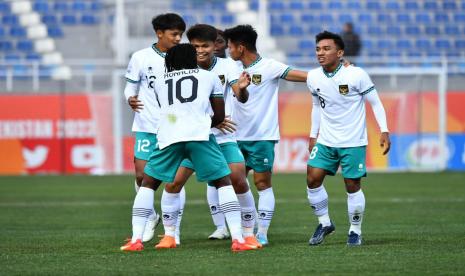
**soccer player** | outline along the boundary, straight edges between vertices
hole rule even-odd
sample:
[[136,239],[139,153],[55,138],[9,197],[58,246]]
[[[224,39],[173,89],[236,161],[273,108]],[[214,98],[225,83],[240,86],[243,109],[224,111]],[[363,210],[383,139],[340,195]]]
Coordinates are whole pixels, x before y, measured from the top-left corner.
[[237,123],[236,139],[246,161],[247,172],[254,169],[254,182],[259,194],[258,211],[258,231],[256,237],[262,245],[268,244],[267,234],[275,208],[275,200],[271,180],[274,157],[274,148],[280,137],[278,121],[278,88],[280,79],[292,81],[305,82],[307,78],[307,72],[295,70],[284,64],[271,59],[261,57],[258,53],[256,48],[257,32],[249,25],[241,25],[225,30],[224,34],[228,41],[229,54],[232,59],[241,62],[244,70],[251,76],[251,85],[247,88],[249,92],[249,98],[247,102],[234,101],[233,121]]
[[224,31],[217,29],[217,37],[215,41],[214,55],[217,57],[224,58],[226,58],[226,55],[227,43],[224,36]]
[[[132,130],[135,134],[134,159],[136,177],[135,186],[136,194],[142,182],[144,167],[155,147],[157,139],[156,135],[158,126],[159,114],[159,108],[153,90],[153,85],[157,75],[162,75],[165,71],[165,63],[164,59],[166,51],[179,43],[186,26],[182,18],[176,14],[168,13],[159,15],[152,20],[152,25],[158,39],[158,41],[150,47],[137,51],[132,55],[125,75],[127,82],[124,93],[128,103],[135,112],[134,120]],[[154,236],[155,228],[160,221],[159,217],[154,208],[153,208],[147,223],[143,238],[144,242],[151,240]]]
[[362,244],[361,226],[365,207],[365,199],[361,186],[361,177],[366,176],[366,146],[368,142],[366,126],[365,101],[370,102],[378,124],[381,130],[380,145],[384,149],[383,154],[387,154],[390,148],[390,140],[386,120],[385,111],[373,83],[368,75],[363,69],[353,66],[343,67],[340,60],[344,52],[344,43],[339,35],[325,31],[316,36],[316,53],[320,68],[311,70],[308,74],[307,84],[313,96],[312,122],[309,143],[310,154],[307,169],[307,192],[310,205],[318,219],[319,224],[309,241],[309,245],[317,245],[323,242],[325,236],[333,232],[336,228],[329,218],[328,205],[328,196],[323,183],[325,175],[334,175],[340,164],[348,197],[347,201],[350,226],[347,244],[351,246]]
[[[233,101],[247,102],[248,97],[247,87],[250,83],[250,77],[245,73],[241,73],[236,63],[229,59],[218,58],[214,55],[215,43],[217,36],[217,30],[212,26],[204,24],[198,24],[191,27],[187,32],[187,36],[191,44],[195,47],[197,54],[197,62],[200,68],[210,71],[216,74],[221,81],[224,94],[226,115],[229,118],[232,114]],[[237,144],[233,133],[227,131],[233,129],[233,125],[224,125],[230,122],[228,121],[221,123],[219,128],[226,128],[223,132],[215,128],[212,130],[231,171],[231,181],[241,206],[243,233],[245,239],[247,243],[262,247],[254,236],[253,229],[255,222],[255,217],[256,211],[254,199],[247,182],[244,158]],[[207,196],[213,221],[217,228],[209,237],[209,239],[224,239],[230,237],[224,220],[224,216],[219,207],[218,196],[218,192],[213,183],[209,183],[207,187]],[[186,159],[182,163],[176,175],[174,183],[165,186],[164,195],[169,194],[178,193],[193,173],[195,169],[192,163]],[[164,203],[162,199],[162,212]]]
[[[183,159],[189,158],[195,166],[198,179],[202,181],[212,181],[218,190],[221,209],[225,215],[233,240],[231,249],[235,251],[252,250],[258,247],[246,244],[242,236],[240,206],[229,177],[230,171],[218,145],[210,129],[224,121],[224,111],[223,88],[217,74],[198,68],[195,48],[189,44],[180,44],[168,50],[165,60],[167,72],[157,77],[154,83],[154,91],[160,107],[160,118],[157,136],[158,142],[145,168],[142,186],[136,196],[133,207],[133,233],[131,241],[120,248],[124,251],[139,251],[143,249],[141,238],[147,218],[151,212],[154,199],[154,192],[162,182],[173,182],[177,170]],[[168,208],[163,214],[164,220],[176,222],[178,214],[179,204],[175,201],[179,194],[174,194],[172,198],[165,199]],[[165,235],[156,248],[176,248],[174,223],[171,228],[165,228]],[[177,211],[169,213],[170,206]],[[209,117],[212,110],[214,117]]]

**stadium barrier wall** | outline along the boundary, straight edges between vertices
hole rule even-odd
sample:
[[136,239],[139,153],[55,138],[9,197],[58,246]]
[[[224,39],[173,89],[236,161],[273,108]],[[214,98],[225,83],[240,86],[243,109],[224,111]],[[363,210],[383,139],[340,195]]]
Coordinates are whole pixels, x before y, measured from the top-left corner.
[[[101,174],[114,172],[113,144],[112,105],[112,95],[75,94],[23,95],[0,95],[0,174],[14,175],[23,174]],[[420,94],[410,93],[382,93],[381,97],[385,107],[393,145],[391,151],[387,156],[383,156],[378,144],[379,133],[376,121],[369,107],[367,113],[367,125],[369,140],[367,151],[367,169],[372,170],[396,171],[434,168],[441,158],[440,154],[446,154],[448,170],[465,170],[465,114],[461,103],[465,102],[465,91],[448,91],[447,96],[447,149],[441,149],[438,140],[438,102],[437,93],[425,92]],[[280,93],[279,101],[281,141],[276,146],[275,172],[304,172],[308,155],[307,145],[310,126],[311,96],[307,92]],[[122,160],[124,172],[133,172],[133,136],[124,136],[122,143],[123,147]]]

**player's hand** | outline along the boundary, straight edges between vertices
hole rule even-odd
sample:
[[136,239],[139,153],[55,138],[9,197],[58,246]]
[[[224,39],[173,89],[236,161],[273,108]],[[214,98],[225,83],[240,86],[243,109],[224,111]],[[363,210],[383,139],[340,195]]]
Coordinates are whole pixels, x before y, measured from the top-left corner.
[[311,152],[313,148],[316,144],[317,138],[310,137],[309,140],[309,147],[308,145],[309,154]]
[[135,96],[130,96],[128,99],[128,103],[132,110],[136,112],[140,112],[140,110],[142,110],[144,105],[143,104],[139,99],[138,101],[138,97],[137,95]]
[[251,83],[251,79],[250,75],[246,72],[244,72],[246,71],[242,72],[239,78],[237,83],[239,88],[239,89],[243,89],[247,88],[250,84]]
[[218,129],[224,134],[231,133],[232,133],[237,130],[236,129],[237,124],[231,120],[230,116],[226,116],[223,122],[214,127]]
[[381,148],[384,148],[383,155],[386,155],[389,151],[391,146],[391,142],[389,137],[389,133],[387,132],[383,132],[382,134],[381,132],[380,143]]

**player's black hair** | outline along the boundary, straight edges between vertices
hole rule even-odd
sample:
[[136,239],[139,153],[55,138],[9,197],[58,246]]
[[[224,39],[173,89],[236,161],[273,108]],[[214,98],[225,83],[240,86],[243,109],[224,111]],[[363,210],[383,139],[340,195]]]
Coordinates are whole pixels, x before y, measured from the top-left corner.
[[170,30],[180,30],[184,32],[186,28],[186,24],[182,18],[178,14],[172,13],[167,13],[165,14],[161,14],[157,16],[152,19],[152,25],[154,30],[156,31],[161,30],[161,31]]
[[325,31],[322,32],[316,35],[316,43],[317,45],[319,41],[326,39],[332,39],[340,50],[344,50],[345,46],[345,45],[341,37],[337,34],[331,32]]
[[189,41],[194,40],[192,39],[197,39],[201,41],[208,41],[215,42],[217,37],[217,32],[216,28],[210,25],[204,24],[197,24],[189,28],[186,34]]
[[225,38],[224,31],[220,29],[217,29],[217,35],[223,37],[221,38]]
[[225,39],[230,41],[236,44],[241,44],[245,46],[249,51],[253,51],[256,52],[256,45],[257,35],[258,37],[256,30],[250,25],[238,25],[238,26],[231,28],[225,30],[224,33]]
[[189,69],[193,69],[198,68],[197,63],[196,55],[196,51],[193,45],[187,43],[183,43],[175,46],[169,49],[166,54],[165,59],[165,63],[167,71],[169,72],[177,70]]

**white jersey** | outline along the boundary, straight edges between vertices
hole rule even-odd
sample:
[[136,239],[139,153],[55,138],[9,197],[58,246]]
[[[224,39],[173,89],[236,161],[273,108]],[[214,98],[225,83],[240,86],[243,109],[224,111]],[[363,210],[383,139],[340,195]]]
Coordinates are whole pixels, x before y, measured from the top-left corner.
[[[234,94],[230,86],[236,83],[241,73],[240,69],[235,62],[231,59],[219,58],[215,57],[212,64],[208,70],[216,74],[219,78],[221,82],[223,88],[223,92],[225,104],[225,115],[233,117],[233,108]],[[212,131],[216,139],[218,144],[229,142],[236,142],[235,133],[230,133],[228,132],[225,134],[216,128],[212,128]]]
[[160,51],[155,44],[153,46],[135,52],[131,57],[125,77],[128,82],[140,84],[139,85],[138,99],[144,104],[143,109],[135,113],[132,129],[135,132],[142,132],[155,133],[158,127],[159,115],[159,107],[153,92],[153,84],[156,78],[165,72],[165,54]]
[[278,94],[279,80],[286,77],[291,68],[284,64],[271,59],[258,57],[256,61],[243,69],[251,75],[251,83],[248,87],[249,97],[247,103],[241,103],[238,101],[234,101],[234,109],[233,120],[237,123],[236,140],[241,141],[280,140],[278,117]]
[[210,100],[211,97],[223,97],[223,89],[220,80],[216,74],[202,69],[190,69],[168,72],[160,76],[158,76],[154,84],[155,92],[160,108],[160,119],[157,137],[159,149],[162,149],[170,145],[178,142],[195,141],[208,141],[211,130],[211,120],[210,113],[211,109]]
[[366,116],[364,95],[368,93],[377,93],[373,83],[368,75],[363,69],[353,66],[343,67],[342,62],[333,73],[327,73],[321,67],[310,71],[307,78],[307,84],[313,96],[314,100],[318,99],[320,110],[320,126],[317,141],[324,145],[332,147],[354,147],[368,145],[366,125]]

